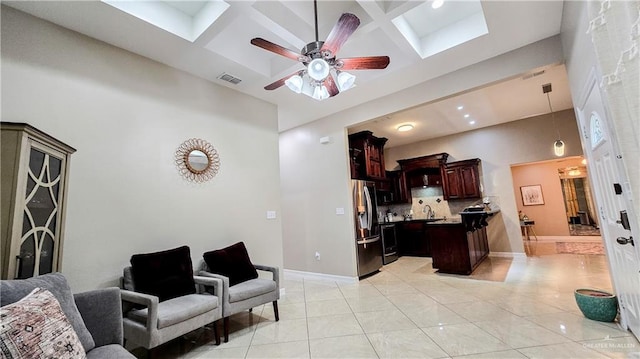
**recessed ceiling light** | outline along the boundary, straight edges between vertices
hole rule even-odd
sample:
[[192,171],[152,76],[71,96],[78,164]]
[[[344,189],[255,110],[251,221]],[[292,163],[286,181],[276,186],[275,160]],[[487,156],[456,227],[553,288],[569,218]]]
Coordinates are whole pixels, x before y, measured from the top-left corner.
[[469,114],[465,114],[464,117],[464,118],[468,118],[471,116]]
[[433,9],[437,9],[441,7],[443,5],[444,1],[445,0],[434,0],[432,3],[432,7]]
[[397,131],[402,132],[404,132],[412,130],[415,127],[411,124],[404,124],[397,127]]
[[474,120],[473,120],[469,121],[470,126],[471,125],[473,125],[477,122]]
[[457,110],[461,110],[465,107],[461,105],[457,107]]

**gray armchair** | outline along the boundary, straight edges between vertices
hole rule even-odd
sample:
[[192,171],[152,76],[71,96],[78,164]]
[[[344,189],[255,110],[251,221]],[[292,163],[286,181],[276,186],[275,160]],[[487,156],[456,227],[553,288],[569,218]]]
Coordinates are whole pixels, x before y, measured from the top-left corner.
[[250,310],[254,307],[271,302],[272,302],[276,321],[279,321],[279,317],[277,301],[280,297],[279,280],[279,269],[275,267],[254,264],[255,270],[271,272],[271,279],[259,278],[252,279],[230,286],[228,277],[210,272],[206,262],[202,261],[199,270],[199,275],[205,277],[216,278],[222,281],[222,308],[224,335],[224,341],[228,343],[229,331],[229,316],[245,310]]
[[[215,337],[216,344],[220,344],[220,338],[217,330],[216,321],[222,317],[222,304],[219,299],[222,295],[222,281],[218,279],[193,276],[197,289],[197,294],[188,294],[160,302],[157,296],[136,292],[131,267],[126,267],[124,271],[122,297],[124,312],[123,326],[125,340],[135,343],[149,350],[161,344],[212,323]],[[205,292],[204,286],[211,288],[212,294]]]

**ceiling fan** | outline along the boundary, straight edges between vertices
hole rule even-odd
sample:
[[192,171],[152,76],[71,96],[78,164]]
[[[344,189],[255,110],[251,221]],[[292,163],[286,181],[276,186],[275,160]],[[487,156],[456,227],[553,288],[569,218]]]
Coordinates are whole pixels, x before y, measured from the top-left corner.
[[[263,49],[305,64],[305,68],[263,87],[267,90],[273,90],[285,85],[297,93],[303,93],[319,101],[337,95],[340,91],[344,91],[353,86],[356,77],[344,71],[347,70],[382,69],[387,67],[390,60],[388,56],[378,56],[347,58],[336,58],[336,53],[354,32],[361,22],[356,15],[349,13],[343,13],[325,41],[318,41],[317,1],[314,0],[315,30],[316,40],[306,45],[300,53],[283,47],[261,38],[253,38],[250,43]],[[335,74],[336,80],[331,73],[332,69]]]

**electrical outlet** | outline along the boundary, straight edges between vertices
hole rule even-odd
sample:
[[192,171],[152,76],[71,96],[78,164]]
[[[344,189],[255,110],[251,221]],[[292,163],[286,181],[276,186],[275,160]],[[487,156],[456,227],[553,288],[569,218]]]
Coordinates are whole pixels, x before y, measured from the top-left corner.
[[316,251],[315,254],[315,259],[319,261],[321,257],[320,253]]
[[269,219],[276,219],[276,211],[267,211],[266,214],[266,218]]
[[344,215],[345,213],[345,209],[341,207],[337,207],[339,208],[336,208],[336,215]]

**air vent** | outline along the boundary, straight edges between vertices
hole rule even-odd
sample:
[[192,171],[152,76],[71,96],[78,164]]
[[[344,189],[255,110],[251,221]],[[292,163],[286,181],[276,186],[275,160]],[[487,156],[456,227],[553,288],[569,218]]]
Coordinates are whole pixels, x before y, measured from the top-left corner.
[[529,74],[528,74],[522,77],[522,80],[526,80],[531,78],[539,76],[545,73],[545,70],[542,70],[537,72]]
[[231,83],[235,85],[236,84],[240,83],[242,80],[232,75],[225,73],[220,74],[217,78]]

